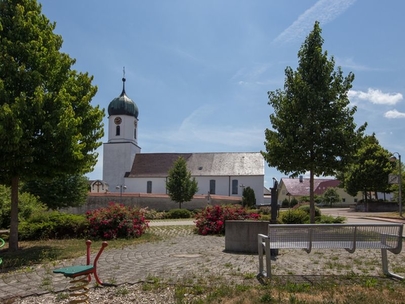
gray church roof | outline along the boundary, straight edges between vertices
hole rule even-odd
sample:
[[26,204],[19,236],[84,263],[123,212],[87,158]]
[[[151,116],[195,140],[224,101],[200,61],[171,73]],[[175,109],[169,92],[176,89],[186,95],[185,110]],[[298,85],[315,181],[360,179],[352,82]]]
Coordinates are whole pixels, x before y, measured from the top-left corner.
[[187,167],[192,176],[231,176],[264,175],[264,159],[260,152],[238,152],[230,153],[225,152],[221,153],[142,153],[136,154],[131,171],[125,176],[130,178],[141,177],[166,177],[173,164],[179,157],[183,157],[187,163]]

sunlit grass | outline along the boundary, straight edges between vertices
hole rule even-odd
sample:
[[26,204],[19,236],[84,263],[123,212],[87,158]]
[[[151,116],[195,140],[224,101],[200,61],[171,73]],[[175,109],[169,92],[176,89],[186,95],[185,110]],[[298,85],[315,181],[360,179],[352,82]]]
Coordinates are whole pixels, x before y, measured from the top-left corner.
[[[48,263],[54,261],[75,258],[86,255],[86,239],[65,239],[61,240],[49,240],[27,241],[19,241],[19,248],[17,252],[10,252],[8,249],[8,242],[0,251],[0,255],[3,260],[1,267],[3,270],[13,268],[29,267],[37,264]],[[132,239],[122,239],[108,240],[108,246],[105,250],[135,245],[143,243],[156,241],[161,239],[161,237],[150,232],[148,232],[138,238]],[[92,252],[97,252],[101,246],[103,240],[92,240],[92,244],[91,246]]]

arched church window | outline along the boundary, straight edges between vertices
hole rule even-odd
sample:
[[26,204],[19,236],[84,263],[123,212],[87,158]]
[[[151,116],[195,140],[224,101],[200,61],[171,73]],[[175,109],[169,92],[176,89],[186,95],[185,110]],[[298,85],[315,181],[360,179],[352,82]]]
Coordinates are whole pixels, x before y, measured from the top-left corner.
[[116,136],[120,136],[120,126],[116,126]]
[[232,194],[238,194],[238,180],[234,179],[233,181],[232,179]]
[[210,180],[210,194],[215,194],[216,192],[216,188],[215,190],[216,186],[216,181],[214,180]]

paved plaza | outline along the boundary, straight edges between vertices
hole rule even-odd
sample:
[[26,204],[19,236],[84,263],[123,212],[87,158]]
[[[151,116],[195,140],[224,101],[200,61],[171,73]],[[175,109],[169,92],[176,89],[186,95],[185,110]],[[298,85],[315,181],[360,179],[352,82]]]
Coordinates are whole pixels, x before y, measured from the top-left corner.
[[[130,246],[119,249],[106,249],[101,256],[98,265],[98,271],[100,279],[107,283],[122,284],[134,284],[147,281],[153,278],[160,278],[174,283],[185,278],[197,278],[203,276],[219,276],[229,280],[243,282],[247,277],[252,278],[258,271],[258,258],[256,254],[241,254],[224,252],[225,240],[224,236],[202,236],[194,234],[189,223],[178,223],[175,229],[165,224],[153,224],[150,231],[163,237],[161,241]],[[323,251],[318,253],[314,252],[310,254],[297,250],[283,250],[274,262],[274,274],[282,276],[295,275],[341,275],[347,273],[353,273],[361,275],[382,276],[381,265],[381,253],[377,250],[371,251],[359,250],[352,254],[343,251]],[[62,275],[52,273],[53,269],[73,265],[85,264],[85,244],[83,244],[83,256],[75,260],[53,262],[15,271],[0,273],[0,303],[9,300],[50,293],[66,292],[69,286],[69,280]],[[399,255],[388,254],[389,267],[401,267],[402,271],[405,264],[405,254],[403,250]],[[92,248],[93,254],[92,260],[99,248]],[[339,267],[332,267],[331,263],[339,263]],[[404,277],[405,273],[398,273]]]

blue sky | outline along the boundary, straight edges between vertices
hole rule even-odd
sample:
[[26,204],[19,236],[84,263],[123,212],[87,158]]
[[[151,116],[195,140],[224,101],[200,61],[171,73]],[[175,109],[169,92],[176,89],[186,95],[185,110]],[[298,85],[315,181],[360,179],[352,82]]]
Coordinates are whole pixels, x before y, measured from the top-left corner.
[[[368,122],[367,134],[375,133],[382,146],[392,152],[404,153],[405,129],[405,41],[403,31],[405,27],[405,0],[293,0],[287,1],[195,0],[147,1],[122,0],[118,1],[82,0],[57,1],[53,0],[40,0],[42,11],[56,26],[55,32],[62,35],[64,42],[62,50],[77,60],[73,68],[94,76],[93,84],[98,86],[98,92],[92,103],[106,109],[111,100],[121,94],[124,65],[126,73],[126,93],[139,107],[139,124],[138,143],[144,153],[153,152],[254,152],[264,150],[264,130],[271,127],[269,119],[272,109],[268,104],[267,92],[283,88],[285,67],[297,68],[297,53],[316,20],[320,22],[324,44],[329,56],[334,56],[337,66],[341,66],[345,75],[352,71],[356,76],[349,95],[352,104],[358,107],[355,119],[358,125]],[[265,186],[272,187],[272,176],[279,180],[286,175],[266,165]],[[102,179],[102,147],[99,148],[99,160],[94,171],[87,176],[91,179]],[[103,122],[107,126],[107,115]]]

